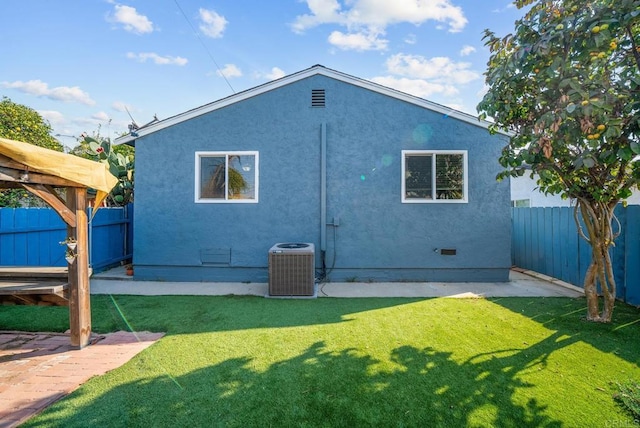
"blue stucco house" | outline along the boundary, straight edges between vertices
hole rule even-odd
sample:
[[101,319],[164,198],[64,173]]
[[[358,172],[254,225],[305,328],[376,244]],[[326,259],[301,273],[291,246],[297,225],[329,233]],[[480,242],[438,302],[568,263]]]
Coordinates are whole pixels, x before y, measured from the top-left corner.
[[116,140],[136,147],[136,176],[134,257],[135,279],[150,280],[268,282],[268,252],[276,242],[313,243],[316,275],[334,281],[509,281],[511,242],[509,182],[494,179],[500,168],[497,160],[508,136],[488,133],[488,124],[475,117],[323,66],[318,65],[149,125]]

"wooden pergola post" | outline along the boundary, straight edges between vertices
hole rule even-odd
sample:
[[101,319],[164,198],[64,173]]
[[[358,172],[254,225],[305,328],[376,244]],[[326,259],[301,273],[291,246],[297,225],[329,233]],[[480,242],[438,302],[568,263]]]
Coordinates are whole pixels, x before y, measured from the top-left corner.
[[[0,189],[22,188],[41,199],[53,208],[67,225],[68,271],[68,283],[45,287],[8,287],[0,295],[0,303],[7,301],[23,304],[52,304],[69,306],[70,340],[72,346],[83,348],[89,344],[92,330],[90,300],[88,222],[87,207],[87,188],[96,189],[99,203],[118,182],[117,178],[110,173],[107,165],[14,140],[0,138]],[[66,188],[66,198],[61,197],[57,189]]]
[[88,233],[87,200],[87,188],[67,187],[66,206],[75,215],[75,228],[71,225],[67,226],[68,236],[76,240],[75,258],[68,263],[70,336],[71,345],[81,348],[89,344],[91,333],[91,316],[89,282],[88,249]]

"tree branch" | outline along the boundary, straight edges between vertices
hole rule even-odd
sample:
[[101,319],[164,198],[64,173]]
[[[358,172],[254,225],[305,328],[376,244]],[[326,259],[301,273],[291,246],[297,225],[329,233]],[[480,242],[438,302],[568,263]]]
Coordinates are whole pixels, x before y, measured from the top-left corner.
[[635,42],[633,31],[631,25],[628,25],[624,28],[626,28],[628,34],[631,41],[632,47],[632,53],[636,63],[636,67],[638,68],[638,71],[640,71],[640,52],[638,52],[637,45]]
[[[587,243],[591,244],[590,236],[587,236],[584,232],[578,216],[579,211],[581,211],[581,206],[587,203],[582,198],[578,198],[578,202],[574,208],[574,220],[576,224],[577,230],[579,234]],[[585,224],[590,235],[591,233],[589,225]],[[584,219],[584,214],[583,217]]]

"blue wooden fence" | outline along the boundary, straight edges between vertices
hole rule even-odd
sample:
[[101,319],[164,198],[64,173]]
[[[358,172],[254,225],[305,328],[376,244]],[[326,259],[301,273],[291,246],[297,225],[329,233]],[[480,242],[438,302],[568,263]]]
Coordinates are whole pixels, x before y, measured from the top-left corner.
[[[59,244],[67,237],[66,225],[55,211],[50,208],[0,208],[0,266],[66,266],[65,247]],[[131,259],[133,251],[133,204],[120,208],[100,208],[91,221],[89,229],[89,262],[95,273],[115,265],[124,260]],[[90,219],[92,214],[90,208],[88,214]]]
[[[591,258],[591,248],[578,234],[572,207],[555,207],[551,208],[512,208],[512,262],[516,266],[551,276],[581,287]],[[612,260],[617,289],[617,298],[634,305],[640,305],[640,205],[631,205],[626,208],[619,206],[615,212],[622,226],[622,232],[611,251]]]

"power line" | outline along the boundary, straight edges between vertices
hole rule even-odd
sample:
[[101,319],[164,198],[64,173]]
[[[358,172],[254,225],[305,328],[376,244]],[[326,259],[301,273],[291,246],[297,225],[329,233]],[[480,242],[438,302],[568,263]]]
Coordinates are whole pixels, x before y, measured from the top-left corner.
[[234,94],[237,93],[236,92],[225,75],[224,73],[215,60],[212,54],[200,36],[199,32],[195,28],[191,22],[178,2],[178,0],[174,0],[174,2],[189,25],[212,61],[217,69],[219,73],[223,78]]

